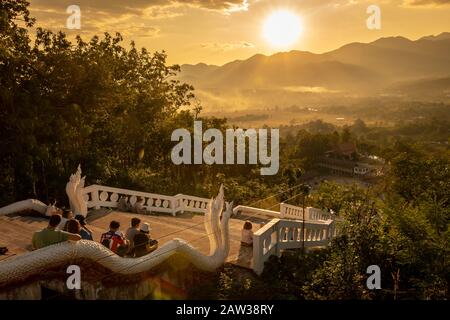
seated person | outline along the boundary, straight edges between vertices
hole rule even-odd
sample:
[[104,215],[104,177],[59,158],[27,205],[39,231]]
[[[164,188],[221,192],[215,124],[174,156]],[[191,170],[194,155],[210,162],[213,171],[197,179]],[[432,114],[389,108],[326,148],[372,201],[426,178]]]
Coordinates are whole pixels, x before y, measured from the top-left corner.
[[60,223],[62,219],[60,215],[56,213],[56,215],[51,216],[49,222],[48,227],[40,231],[33,234],[32,242],[32,246],[35,250],[58,243],[63,242],[68,240],[77,241],[81,239],[81,236],[77,234],[72,234],[64,231],[56,230],[56,228]]
[[56,207],[56,203],[57,203],[56,199],[52,198],[49,199],[49,204],[47,207],[45,214],[46,217],[50,217],[55,214],[60,214],[63,212],[58,208]]
[[129,242],[125,238],[123,234],[119,229],[120,227],[120,223],[116,221],[111,221],[110,226],[110,230],[107,232],[102,234],[100,241],[100,243],[107,247],[113,252],[121,256],[125,255],[128,250],[128,246]]
[[73,219],[74,216],[72,211],[70,210],[64,210],[62,214],[62,219],[60,223],[57,227],[57,230],[67,231],[67,229],[66,225],[68,220]]
[[9,251],[7,247],[1,246],[0,247],[0,255],[6,255],[8,251]]
[[127,202],[127,197],[125,195],[121,195],[118,202],[117,209],[117,210],[122,212],[126,212],[130,211],[131,207],[128,201]]
[[145,207],[144,206],[144,199],[142,197],[138,196],[137,199],[136,203],[135,203],[133,208],[133,212],[139,214],[145,214],[147,212]]
[[78,215],[74,218],[79,221],[80,227],[80,231],[79,233],[83,240],[93,240],[92,231],[89,230],[85,221],[85,217],[82,215]]
[[253,237],[252,224],[250,221],[246,221],[244,224],[241,234],[241,245],[246,246],[252,246],[253,244]]
[[133,240],[134,244],[134,251],[135,257],[141,257],[146,255],[157,249],[158,243],[156,240],[152,240],[149,233],[151,229],[149,225],[147,223],[143,223],[141,226],[139,233],[135,235]]
[[67,232],[74,234],[80,234],[80,231],[81,227],[79,221],[75,219],[69,219],[66,224],[67,228]]
[[131,227],[126,230],[125,236],[130,242],[129,249],[129,251],[131,254],[134,248],[134,244],[133,240],[135,235],[140,232],[139,231],[141,220],[138,218],[135,217],[131,219]]

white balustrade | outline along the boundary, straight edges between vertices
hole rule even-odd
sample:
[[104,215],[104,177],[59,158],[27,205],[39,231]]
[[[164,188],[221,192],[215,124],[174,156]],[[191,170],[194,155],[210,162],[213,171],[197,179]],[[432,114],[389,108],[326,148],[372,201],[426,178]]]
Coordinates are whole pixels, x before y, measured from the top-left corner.
[[270,210],[257,208],[253,207],[238,205],[233,210],[233,214],[237,215],[238,214],[243,214],[250,215],[259,214],[273,217],[278,218],[280,218],[280,214],[279,212]]
[[303,248],[303,238],[305,248],[327,246],[335,233],[334,222],[332,219],[325,222],[314,221],[306,222],[304,227],[305,235],[303,236],[303,222],[296,220],[274,219],[253,234],[253,269],[257,274],[261,274],[264,268],[264,263],[268,260],[271,255],[280,255],[282,250]]
[[[253,239],[253,269],[257,274],[261,274],[265,263],[271,255],[280,255],[282,250],[303,248],[303,239],[305,248],[326,246],[335,234],[335,221],[330,219],[331,215],[321,210],[309,207],[305,211],[305,231],[303,236],[302,208],[282,203],[280,203],[280,212],[245,206],[238,206],[234,208],[233,213],[262,214],[275,217],[255,233]],[[116,208],[121,195],[125,195],[133,206],[139,196],[144,200],[144,206],[147,210],[157,212],[170,213],[175,216],[179,212],[192,212],[205,213],[210,200],[208,199],[180,194],[169,196],[97,185],[92,185],[83,189],[83,196],[88,208],[98,208],[103,207]]]
[[192,196],[185,195],[181,194],[177,194],[178,195],[174,196],[175,199],[177,212],[181,212],[181,213],[185,211],[202,213],[206,212],[207,206],[210,200],[208,199]]
[[280,255],[279,248],[279,223],[280,219],[273,219],[268,223],[254,233],[253,240],[253,270],[258,274],[262,273],[264,264],[268,259],[271,255]]
[[[283,203],[281,203],[280,206],[280,217],[283,219],[291,219],[302,220],[303,218],[303,208]],[[306,211],[305,209],[305,221],[306,219]]]
[[[288,219],[303,220],[303,208],[283,203],[280,203],[280,218],[284,219]],[[330,214],[322,210],[315,208],[311,207],[307,207],[305,210],[305,221],[316,221],[321,220],[325,221],[331,218]]]
[[210,200],[203,198],[179,194],[175,196],[169,196],[157,194],[135,191],[98,185],[91,185],[83,189],[83,196],[88,208],[98,209],[102,207],[116,208],[118,205],[118,201],[121,195],[126,196],[128,201],[133,205],[137,202],[137,197],[142,197],[144,200],[144,207],[149,211],[167,213],[174,215],[178,212],[182,212],[186,211],[204,213]]
[[308,207],[307,209],[307,213],[308,217],[307,220],[311,220],[313,221],[317,220],[321,220],[325,221],[331,219],[331,215],[327,212],[316,208]]

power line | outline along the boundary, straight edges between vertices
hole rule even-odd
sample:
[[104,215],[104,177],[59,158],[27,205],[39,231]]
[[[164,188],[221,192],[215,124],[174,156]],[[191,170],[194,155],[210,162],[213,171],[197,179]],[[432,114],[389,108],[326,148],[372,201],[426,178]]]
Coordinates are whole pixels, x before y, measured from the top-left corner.
[[[302,183],[287,189],[278,193],[262,199],[256,201],[250,204],[246,205],[250,207],[258,203],[269,199],[277,196],[284,193],[296,188],[297,188],[303,185],[303,183]],[[156,239],[158,240],[162,239],[171,235],[187,230],[192,229],[206,222],[210,222],[207,220],[200,223],[198,223],[184,229],[178,230],[167,234]],[[254,213],[246,217],[250,218],[254,217],[258,215],[258,213]],[[295,196],[288,199],[286,199],[286,201],[291,199],[299,195],[300,193],[295,195]],[[277,204],[267,209],[268,210],[280,204]]]

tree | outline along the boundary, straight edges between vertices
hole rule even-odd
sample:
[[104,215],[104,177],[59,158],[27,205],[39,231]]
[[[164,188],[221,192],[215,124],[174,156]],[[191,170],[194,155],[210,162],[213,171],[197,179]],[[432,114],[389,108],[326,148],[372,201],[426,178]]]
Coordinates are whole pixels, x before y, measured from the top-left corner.
[[[2,172],[0,185],[14,187],[2,194],[1,202],[9,202],[27,197],[48,198],[49,194],[60,198],[64,198],[64,185],[71,172],[81,163],[88,177],[96,177],[97,181],[115,184],[125,176],[122,187],[130,186],[130,172],[146,167],[155,172],[162,172],[170,158],[171,141],[170,134],[175,128],[192,126],[193,114],[178,112],[181,107],[189,107],[193,97],[192,86],[178,81],[175,77],[180,70],[179,66],[167,66],[165,52],[151,54],[144,49],[138,50],[132,42],[131,50],[122,46],[122,38],[119,33],[114,36],[107,34],[102,38],[95,36],[87,43],[78,37],[75,43],[70,42],[62,32],[54,33],[38,27],[33,47],[27,31],[35,21],[29,17],[27,1],[8,1],[0,3],[0,96],[2,107],[0,111],[0,123],[2,130],[0,166]],[[20,27],[15,20],[25,20],[24,26]]]
[[352,138],[351,132],[349,127],[345,125],[341,135],[341,142],[346,143],[346,142],[350,142]]
[[[20,121],[24,115],[20,108],[21,104],[29,104],[28,96],[22,91],[22,86],[31,77],[33,62],[27,28],[33,27],[34,21],[30,16],[28,9],[29,2],[22,0],[5,0],[0,3],[0,122],[1,133],[0,148],[0,165],[3,177],[0,185],[4,191],[1,198],[11,200],[11,195],[32,194],[35,187],[32,182],[33,178],[32,169],[32,156],[26,152],[34,146],[33,138],[27,133],[28,129],[25,122]],[[11,151],[20,152],[20,156],[16,158],[12,156]],[[22,185],[17,183],[19,179],[26,184],[27,188],[22,188]],[[18,141],[17,136],[23,136],[22,141]]]
[[351,127],[351,130],[357,133],[363,133],[367,130],[367,126],[365,122],[359,118],[357,119],[356,119]]

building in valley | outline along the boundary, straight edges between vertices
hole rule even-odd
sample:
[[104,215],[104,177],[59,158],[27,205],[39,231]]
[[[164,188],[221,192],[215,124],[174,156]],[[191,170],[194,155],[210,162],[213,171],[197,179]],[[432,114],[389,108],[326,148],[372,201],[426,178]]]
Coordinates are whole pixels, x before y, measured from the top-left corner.
[[328,152],[327,151],[325,156],[319,159],[317,165],[330,171],[335,174],[350,176],[369,177],[375,177],[383,175],[385,163],[382,159],[371,156],[366,156],[359,154],[356,145],[350,142],[349,142],[338,145]]

